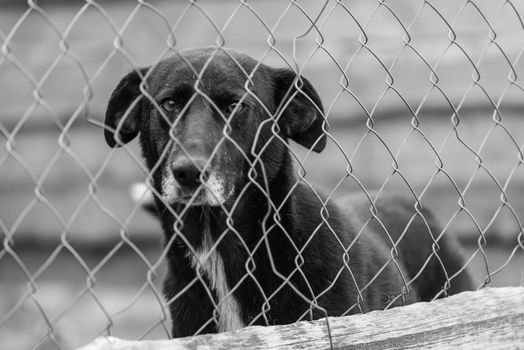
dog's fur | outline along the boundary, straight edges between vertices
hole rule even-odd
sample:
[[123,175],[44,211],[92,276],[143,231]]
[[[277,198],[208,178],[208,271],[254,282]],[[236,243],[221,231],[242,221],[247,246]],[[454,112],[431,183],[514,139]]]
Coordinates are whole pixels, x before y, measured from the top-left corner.
[[167,255],[168,273],[164,287],[173,323],[172,333],[174,337],[236,329],[248,325],[271,325],[376,310],[454,293],[473,288],[469,276],[462,269],[463,261],[457,241],[449,235],[442,235],[431,214],[423,209],[416,211],[415,201],[393,196],[381,196],[370,201],[366,196],[346,198],[343,203],[336,204],[298,178],[288,146],[289,139],[316,152],[321,152],[326,144],[326,125],[319,96],[308,80],[289,69],[273,69],[237,51],[226,49],[201,48],[179,52],[150,68],[133,71],[125,76],[114,90],[107,107],[105,138],[111,148],[125,144],[139,134],[142,153],[151,172],[151,180],[158,214],[169,249]]

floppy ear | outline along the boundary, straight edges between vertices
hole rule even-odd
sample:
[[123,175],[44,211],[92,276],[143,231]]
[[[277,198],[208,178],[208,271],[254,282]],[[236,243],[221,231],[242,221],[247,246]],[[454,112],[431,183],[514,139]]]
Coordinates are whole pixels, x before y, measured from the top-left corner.
[[140,85],[142,78],[147,72],[147,68],[139,71],[134,70],[122,78],[112,93],[108,103],[105,118],[105,127],[104,134],[107,144],[111,147],[118,147],[132,140],[138,134],[141,120],[141,98]]
[[289,69],[274,70],[274,76],[275,88],[274,92],[276,105],[284,109],[279,119],[278,123],[285,136],[290,138],[301,145],[316,152],[320,152],[326,147],[326,137],[323,127],[325,120],[323,112],[323,107],[319,95],[308,80]]

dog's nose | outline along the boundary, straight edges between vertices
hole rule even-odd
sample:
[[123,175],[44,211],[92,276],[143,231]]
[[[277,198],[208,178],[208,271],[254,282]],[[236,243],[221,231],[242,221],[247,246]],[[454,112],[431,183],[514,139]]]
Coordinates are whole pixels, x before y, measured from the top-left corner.
[[175,179],[181,186],[189,188],[194,188],[198,186],[201,182],[201,177],[205,181],[207,177],[207,171],[204,171],[203,169],[207,162],[205,159],[183,158],[175,161],[172,165],[172,173]]

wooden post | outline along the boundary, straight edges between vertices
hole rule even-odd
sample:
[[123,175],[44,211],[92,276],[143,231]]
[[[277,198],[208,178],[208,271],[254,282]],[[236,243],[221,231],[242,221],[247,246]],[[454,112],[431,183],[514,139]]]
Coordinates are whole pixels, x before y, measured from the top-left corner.
[[319,349],[329,349],[332,343],[334,349],[420,349],[452,348],[475,349],[509,349],[524,348],[524,287],[506,287],[502,288],[488,288],[473,292],[466,292],[447,298],[428,303],[418,303],[389,310],[372,312],[366,314],[343,317],[332,317],[328,319],[331,336],[331,342],[325,319],[309,322],[301,322],[289,325],[265,327],[255,326],[232,332],[167,340],[145,341],[130,341],[109,337],[100,338],[78,350],[119,350],[228,349],[294,349],[298,350]]

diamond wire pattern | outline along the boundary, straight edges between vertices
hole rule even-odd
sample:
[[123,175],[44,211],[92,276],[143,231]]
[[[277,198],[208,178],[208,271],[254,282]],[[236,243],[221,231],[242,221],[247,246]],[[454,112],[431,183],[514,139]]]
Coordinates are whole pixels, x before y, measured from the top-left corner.
[[[507,192],[510,185],[517,180],[524,167],[524,142],[508,124],[503,109],[505,100],[512,89],[524,92],[519,76],[524,48],[515,57],[507,53],[499,41],[497,27],[509,10],[524,31],[520,11],[512,0],[498,1],[496,15],[485,14],[480,1],[463,1],[454,15],[442,12],[435,1],[412,1],[415,12],[408,22],[401,15],[396,1],[377,0],[367,12],[359,13],[359,7],[341,0],[326,1],[313,10],[297,1],[289,1],[284,11],[271,23],[267,23],[255,3],[239,0],[222,26],[214,19],[215,14],[206,9],[206,3],[188,0],[176,20],[169,19],[156,4],[139,0],[121,26],[116,24],[108,10],[101,3],[85,0],[63,31],[43,7],[33,1],[28,1],[26,10],[6,34],[0,29],[1,50],[0,67],[10,63],[32,87],[33,101],[14,124],[0,122],[0,130],[4,143],[5,152],[0,159],[0,169],[7,159],[14,159],[34,186],[34,196],[10,225],[0,215],[0,228],[4,237],[0,260],[10,257],[25,276],[27,287],[0,318],[0,329],[29,303],[36,305],[40,319],[35,321],[45,325],[46,331],[33,339],[32,348],[46,348],[50,343],[61,349],[64,345],[54,327],[86,298],[91,298],[105,319],[96,335],[112,334],[118,316],[131,309],[146,292],[151,292],[161,311],[156,321],[135,337],[140,340],[159,327],[168,335],[169,324],[166,307],[196,283],[206,284],[201,274],[171,300],[164,301],[158,286],[158,274],[167,250],[177,236],[185,240],[179,228],[154,263],[130,237],[132,221],[141,206],[137,202],[123,219],[98,196],[99,184],[116,151],[108,150],[107,155],[94,171],[71,146],[71,134],[82,118],[95,126],[104,127],[99,117],[89,112],[90,104],[97,92],[93,87],[114,57],[122,57],[134,70],[140,67],[132,52],[126,49],[124,35],[139,12],[150,11],[167,29],[168,35],[164,38],[165,48],[152,64],[178,49],[176,34],[183,30],[179,25],[188,11],[195,10],[214,30],[217,52],[228,44],[229,38],[223,34],[238,18],[241,9],[265,29],[265,51],[258,58],[262,61],[275,54],[291,69],[303,74],[321,56],[339,76],[338,91],[332,100],[324,101],[326,107],[324,127],[329,140],[346,161],[340,166],[344,173],[329,191],[329,201],[349,182],[353,182],[370,201],[369,217],[357,235],[357,240],[371,220],[376,220],[385,229],[377,214],[374,201],[398,181],[413,198],[415,212],[410,222],[418,216],[428,225],[422,211],[435,180],[443,177],[455,194],[456,208],[444,223],[441,232],[430,232],[433,238],[433,254],[440,262],[438,241],[453,225],[458,216],[465,215],[476,232],[477,248],[468,258],[465,269],[479,254],[484,263],[486,275],[479,287],[489,284],[492,277],[504,270],[516,255],[524,251],[524,229],[521,210],[510,199]],[[143,284],[134,291],[130,301],[116,311],[107,309],[105,300],[96,292],[97,277],[125,246],[130,248],[147,268]],[[60,234],[55,247],[39,268],[32,272],[16,249],[17,232],[37,204],[42,204],[60,225]],[[89,203],[94,203],[101,214],[118,226],[120,234],[118,242],[92,267],[71,242],[72,226]],[[39,281],[63,251],[69,253],[81,267],[86,276],[85,285],[56,313],[48,314],[39,299]],[[88,74],[84,60],[70,49],[69,34],[88,10],[95,10],[110,27],[114,37],[113,48],[92,74]],[[22,26],[30,25],[32,16],[38,16],[54,33],[59,41],[59,53],[38,79],[12,49],[15,36]],[[36,172],[17,149],[17,141],[37,108],[43,108],[60,133],[56,141],[58,146],[43,170]],[[69,217],[65,217],[46,195],[44,184],[61,157],[68,157],[77,165],[88,183],[85,193]],[[71,60],[82,77],[83,98],[66,120],[48,103],[42,88],[64,59]],[[333,131],[326,128],[334,114],[338,100],[350,97],[365,116],[364,131],[352,152],[348,154]],[[380,143],[390,162],[388,174],[380,183],[374,195],[356,171],[357,158],[371,138]],[[436,60],[426,58],[412,38],[418,20],[427,10],[437,16],[448,35],[447,47],[437,55]],[[486,249],[489,245],[487,235],[502,211],[507,212],[517,228],[514,245],[500,266],[490,270]],[[399,161],[413,139],[423,139],[433,158],[434,170],[423,186],[412,184]],[[424,68],[429,86],[419,101],[413,101],[401,90],[396,70],[406,53],[413,54]],[[469,99],[478,93],[491,116],[490,128],[480,139],[480,145],[474,145],[461,135],[461,124]],[[350,84],[352,77],[348,74],[361,63],[361,57],[365,57],[379,66],[385,87],[372,102],[362,99],[360,92]],[[330,23],[341,12],[358,28],[358,47],[348,55],[343,57],[332,52],[326,30]],[[392,97],[405,113],[405,121],[411,126],[397,147],[392,147],[390,141],[382,135],[378,110]],[[486,224],[473,213],[467,199],[478,176],[486,176],[500,195],[494,211]],[[456,49],[471,73],[471,81],[458,99],[449,92],[441,77],[448,54]],[[431,136],[424,128],[424,111],[434,94],[439,94],[446,103],[448,132],[440,144],[431,141]],[[505,151],[515,156],[510,171],[503,179],[484,161],[490,140],[496,132],[502,133],[512,146]],[[465,181],[457,182],[446,163],[444,151],[452,139],[475,160],[476,166]],[[387,58],[376,48],[371,33],[378,16],[385,16],[401,34],[402,45],[390,51]],[[471,55],[461,41],[459,26],[465,17],[473,14],[482,20],[482,28],[476,29],[487,34],[478,55]],[[503,58],[504,66],[497,68],[507,71],[507,81],[499,95],[489,94],[489,81],[484,79],[481,67],[493,50]],[[306,28],[302,36],[292,37],[292,56],[278,49],[279,37],[275,34],[292,10],[300,14]],[[272,266],[275,274],[283,281],[272,295],[264,295],[265,302],[260,314],[252,320],[265,319],[272,299],[280,289],[288,286],[299,292],[291,282],[293,275],[302,274],[303,252],[309,241],[301,248],[296,247],[295,269],[287,276],[282,275]],[[306,173],[311,150],[302,155],[291,150],[298,167],[298,180],[315,190]],[[122,148],[139,169],[145,182],[149,182],[149,173],[134,148],[125,144]],[[232,294],[246,278],[255,281],[253,252],[248,252],[250,256],[245,265],[245,277],[230,289]],[[367,286],[360,286],[361,294],[389,264],[394,264],[401,273],[396,246],[392,241],[391,258]],[[297,49],[305,40],[314,44],[301,63]],[[312,304],[309,312],[319,308],[315,300],[334,286],[336,278],[325,291],[311,299],[304,295],[300,296]],[[256,187],[254,165],[262,161],[259,154],[255,156],[249,178]],[[417,276],[410,280],[402,275],[406,294]],[[226,140],[235,144],[225,128],[223,141],[216,148],[214,155]],[[248,248],[231,221],[226,225]],[[323,202],[322,218],[326,224],[329,214]],[[142,94],[155,103],[142,83]],[[279,208],[275,208],[275,224],[279,225]],[[347,252],[344,257],[346,264],[339,272],[349,268]],[[264,236],[255,249],[264,249]],[[216,313],[207,323],[218,322]],[[246,83],[246,95],[254,96]],[[210,299],[216,308],[220,302],[216,303],[208,290]],[[179,225],[182,217],[173,212]],[[274,137],[280,138],[274,124]],[[198,88],[196,94],[207,98]],[[448,286],[455,276],[448,276]],[[360,306],[358,301],[349,311]],[[249,81],[251,72],[244,72]],[[261,191],[268,193],[267,184]]]

